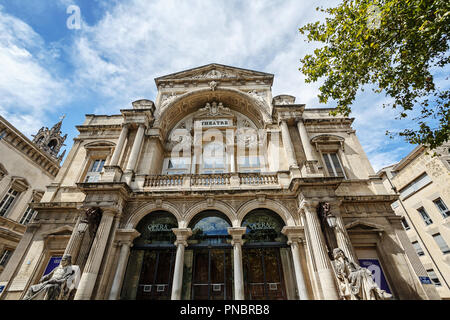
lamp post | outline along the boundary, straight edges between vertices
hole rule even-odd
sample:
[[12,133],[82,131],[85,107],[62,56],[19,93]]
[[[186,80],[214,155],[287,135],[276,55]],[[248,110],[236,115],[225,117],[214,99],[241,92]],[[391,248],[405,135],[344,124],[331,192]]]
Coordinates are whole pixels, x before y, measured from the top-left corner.
[[326,220],[327,222],[330,227],[334,229],[337,225],[337,217],[330,213],[328,215],[327,213]]

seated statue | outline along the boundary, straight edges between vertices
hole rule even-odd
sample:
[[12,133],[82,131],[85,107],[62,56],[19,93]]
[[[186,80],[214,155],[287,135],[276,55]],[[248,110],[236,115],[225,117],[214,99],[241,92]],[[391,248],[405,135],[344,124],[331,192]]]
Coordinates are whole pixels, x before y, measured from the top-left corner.
[[71,255],[64,255],[61,260],[60,265],[51,272],[43,277],[38,284],[31,286],[23,299],[26,300],[68,300],[71,292],[78,287],[78,285],[80,278],[80,268],[71,264]]
[[372,274],[368,269],[360,267],[358,264],[348,259],[340,248],[334,248],[333,253],[334,261],[333,261],[341,295],[346,300],[385,300],[391,298],[392,295],[379,288],[372,278]]

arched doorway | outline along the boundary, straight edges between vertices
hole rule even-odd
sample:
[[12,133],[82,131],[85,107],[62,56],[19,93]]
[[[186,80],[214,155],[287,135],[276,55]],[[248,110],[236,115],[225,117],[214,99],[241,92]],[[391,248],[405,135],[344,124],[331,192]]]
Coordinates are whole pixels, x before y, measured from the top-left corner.
[[243,238],[245,242],[243,248],[244,289],[246,300],[284,300],[288,299],[288,294],[286,288],[286,280],[289,275],[289,266],[291,259],[288,248],[286,236],[280,233],[285,224],[279,215],[268,209],[255,209],[246,215],[242,223],[242,227],[246,227],[247,231]]
[[171,297],[171,292],[176,253],[176,248],[174,244],[176,239],[172,229],[178,227],[177,219],[171,213],[163,211],[157,211],[149,214],[140,221],[135,229],[142,234],[133,243],[128,265],[124,281],[121,298],[125,300],[169,300]]
[[209,210],[196,215],[190,223],[188,227],[192,229],[192,235],[188,240],[188,245],[185,256],[185,266],[188,270],[184,279],[183,294],[183,299],[202,300],[233,300],[233,283],[232,254],[231,238],[228,234],[228,228],[231,227],[231,223],[227,217],[221,212],[214,210]]

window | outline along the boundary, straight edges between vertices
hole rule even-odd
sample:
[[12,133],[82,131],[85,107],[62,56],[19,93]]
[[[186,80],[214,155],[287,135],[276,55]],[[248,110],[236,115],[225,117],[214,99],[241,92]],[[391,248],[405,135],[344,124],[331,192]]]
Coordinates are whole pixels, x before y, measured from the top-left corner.
[[5,195],[0,203],[0,216],[6,216],[8,212],[11,208],[14,201],[20,193],[17,191],[11,188],[10,188],[6,195]]
[[424,256],[425,254],[423,250],[418,242],[419,241],[416,241],[412,242],[412,244],[418,255],[419,256]]
[[259,156],[241,156],[240,158],[239,156],[238,164],[241,172],[252,173],[250,172],[258,173],[261,171],[260,166],[261,168],[261,164]]
[[27,225],[34,217],[37,212],[30,207],[28,207],[21,219],[19,223],[22,224]]
[[450,249],[444,239],[441,235],[440,233],[436,233],[438,234],[434,234],[433,237],[436,242],[440,248],[444,255],[450,252]]
[[100,173],[102,170],[105,163],[105,160],[103,159],[97,159],[99,160],[94,160],[86,176],[85,182],[98,182],[100,177]]
[[6,249],[5,249],[2,254],[0,258],[0,266],[6,266],[7,263],[12,253],[12,250]]
[[432,220],[427,213],[423,207],[421,208],[419,208],[418,211],[421,215],[426,225],[430,225],[434,222]]
[[424,173],[414,181],[408,185],[400,191],[400,195],[402,200],[414,193],[416,192],[423,187],[431,182],[431,180],[429,176],[425,173]]
[[406,219],[407,218],[402,218],[401,222],[405,230],[410,230],[410,227]]
[[429,269],[428,271],[427,269],[427,272],[430,278],[433,282],[436,287],[438,287],[442,286],[442,285],[439,279],[433,269]]
[[189,172],[190,160],[189,158],[183,158],[179,157],[177,158],[169,158],[167,164],[167,174],[171,175],[178,174],[185,174]]
[[328,172],[330,176],[339,177],[345,177],[345,175],[341,165],[337,154],[335,153],[324,153],[323,156]]
[[440,212],[444,219],[450,216],[450,211],[442,200],[443,199],[439,198],[435,200],[434,199],[434,203]]
[[223,173],[227,172],[226,165],[226,158],[225,149],[223,143],[213,142],[206,145],[203,150],[203,173],[209,174],[212,173]]

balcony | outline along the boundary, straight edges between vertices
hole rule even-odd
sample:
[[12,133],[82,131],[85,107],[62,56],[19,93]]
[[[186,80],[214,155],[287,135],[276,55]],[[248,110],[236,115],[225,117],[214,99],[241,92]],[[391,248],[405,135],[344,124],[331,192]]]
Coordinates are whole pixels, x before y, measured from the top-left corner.
[[245,189],[243,190],[256,189],[281,189],[282,187],[279,182],[279,175],[286,175],[286,173],[269,174],[251,173],[234,173],[232,174],[199,174],[177,175],[148,175],[141,177],[136,177],[136,181],[139,185],[139,180],[143,180],[143,187],[144,191],[164,191],[169,190],[176,191],[181,190],[185,191],[208,190]]

